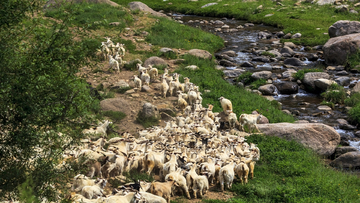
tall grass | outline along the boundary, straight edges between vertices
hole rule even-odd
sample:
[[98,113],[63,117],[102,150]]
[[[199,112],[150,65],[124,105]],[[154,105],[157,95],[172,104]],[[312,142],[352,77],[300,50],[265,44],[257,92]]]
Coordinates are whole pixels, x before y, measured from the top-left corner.
[[242,185],[238,183],[234,184],[232,190],[238,195],[233,202],[327,202],[360,202],[360,191],[359,193],[360,180],[357,176],[346,174],[340,171],[336,171],[321,162],[317,155],[311,150],[294,141],[287,141],[277,137],[257,135],[253,135],[247,138],[248,143],[257,143],[261,151],[261,157],[255,167],[255,178],[245,185]]
[[321,95],[325,100],[326,101],[334,103],[338,103],[342,104],[346,98],[346,93],[345,88],[335,83],[334,83],[330,85],[326,91],[327,92],[323,92]]
[[[81,27],[86,27],[91,29],[95,29],[107,28],[116,29],[121,31],[125,28],[127,24],[131,24],[133,21],[132,17],[126,12],[123,8],[110,6],[107,4],[100,4],[82,3],[80,4],[67,5],[65,9],[75,9],[77,11],[73,17],[73,21],[74,25]],[[45,16],[59,19],[63,19],[67,14],[60,9],[54,9],[48,10],[45,14]],[[108,25],[112,22],[118,22],[121,23],[117,26]]]
[[158,18],[158,23],[149,30],[149,34],[146,39],[150,44],[166,47],[188,49],[201,49],[206,50],[212,53],[223,47],[223,41],[221,38],[210,33],[205,32],[200,29],[195,28],[183,25],[167,19],[163,18]]
[[303,80],[304,78],[305,73],[312,72],[323,72],[323,69],[315,68],[311,69],[304,69],[300,70],[293,74],[293,77],[298,80]]
[[[224,72],[214,69],[215,63],[212,61],[200,59],[189,55],[184,56],[185,61],[176,72],[180,73],[182,77],[189,77],[191,82],[192,82],[200,87],[200,91],[203,92],[203,107],[207,104],[214,104],[214,112],[221,112],[222,109],[218,98],[222,96],[232,101],[233,111],[239,116],[244,113],[250,113],[255,110],[258,111],[268,118],[271,123],[282,122],[292,122],[295,120],[292,116],[285,114],[281,111],[276,103],[272,103],[266,99],[258,95],[249,92],[242,88],[238,88],[228,83],[222,78]],[[197,65],[200,69],[194,71],[184,68],[189,65]],[[204,90],[210,90],[210,92],[204,92]]]

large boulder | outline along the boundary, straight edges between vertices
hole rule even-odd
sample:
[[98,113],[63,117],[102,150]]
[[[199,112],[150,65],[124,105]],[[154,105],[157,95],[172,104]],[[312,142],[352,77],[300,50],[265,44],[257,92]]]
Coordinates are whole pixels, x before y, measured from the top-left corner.
[[284,46],[280,51],[281,54],[285,54],[284,53],[288,54],[292,56],[294,55],[294,52],[290,47]]
[[211,60],[212,58],[212,54],[205,50],[196,49],[192,49],[187,52],[191,55],[195,56],[199,58],[207,59]]
[[126,115],[130,115],[132,110],[133,110],[130,104],[130,102],[125,99],[121,98],[110,98],[108,99],[102,100],[100,103],[101,110],[104,111],[119,111],[125,113]]
[[166,65],[166,66],[168,65],[166,61],[165,60],[161,58],[156,56],[153,56],[149,58],[145,61],[143,66],[146,67],[148,67],[148,65],[157,66],[162,65]]
[[319,79],[314,80],[314,85],[322,91],[326,91],[329,86],[334,83],[336,83],[332,80],[326,79],[321,78]]
[[134,1],[135,2],[130,2],[128,5],[131,11],[132,10],[139,10],[143,12],[147,12],[155,16],[162,17],[167,17],[166,14],[165,14],[158,12],[155,11],[142,2]]
[[158,108],[150,103],[144,103],[143,106],[141,113],[141,116],[147,118],[149,118],[154,117],[159,118],[159,113]]
[[331,26],[329,27],[328,31],[330,38],[356,33],[360,33],[360,22],[358,21],[341,20],[336,22]]
[[321,5],[331,4],[331,5],[335,3],[337,1],[335,0],[318,0],[316,3],[316,4]]
[[340,142],[340,135],[335,130],[335,129],[327,125],[319,123],[300,123],[296,124],[288,123],[276,123],[272,124],[259,124],[257,125],[260,131],[264,134],[270,136],[276,136],[288,140],[294,140],[312,149],[317,153],[322,156],[327,157],[333,154],[336,148]]
[[336,159],[338,157],[349,152],[358,151],[355,147],[347,146],[343,146],[336,148],[335,152],[336,153],[334,154]]
[[341,65],[345,63],[349,55],[354,54],[357,52],[360,47],[360,33],[354,33],[356,34],[352,34],[336,37],[330,38],[323,47],[324,56],[325,62],[328,65]]
[[268,84],[266,85],[261,86],[257,89],[264,95],[274,95],[276,88],[273,84]]
[[261,72],[256,72],[251,75],[252,78],[257,79],[269,79],[271,77],[272,73],[271,71],[259,71]]
[[240,76],[241,74],[245,72],[244,70],[240,69],[236,69],[232,70],[225,70],[223,71],[225,76],[225,77],[232,78],[236,78]]
[[319,91],[316,87],[314,81],[318,79],[329,79],[330,77],[330,75],[324,72],[307,72],[309,73],[305,73],[304,76],[303,82],[307,89],[314,92]]
[[299,90],[298,84],[294,82],[284,81],[280,81],[282,82],[274,83],[274,84],[278,90],[280,94],[294,94],[298,93],[298,88]]
[[347,86],[349,85],[351,81],[350,77],[345,76],[341,76],[343,77],[336,78],[335,81],[338,84],[342,86]]
[[331,162],[330,165],[334,167],[343,168],[350,168],[354,169],[355,168],[360,167],[360,151],[355,151],[351,152],[348,152],[340,156]]

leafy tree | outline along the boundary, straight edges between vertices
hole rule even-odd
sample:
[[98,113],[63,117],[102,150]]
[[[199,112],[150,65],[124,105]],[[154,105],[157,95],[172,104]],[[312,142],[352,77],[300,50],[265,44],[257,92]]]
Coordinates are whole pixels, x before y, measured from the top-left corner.
[[61,163],[61,156],[64,150],[81,138],[81,132],[90,120],[90,109],[98,103],[89,93],[86,82],[76,75],[81,67],[88,65],[88,56],[91,51],[89,47],[79,39],[87,39],[85,29],[70,28],[72,13],[77,10],[74,6],[62,11],[68,15],[61,22],[44,18],[41,12],[43,0],[8,0],[0,2],[0,121],[0,197],[10,198],[12,194],[17,196],[20,188],[31,176],[32,186],[31,193],[39,199],[45,197],[49,200],[58,201],[55,191],[66,185],[63,181],[70,175],[72,171],[56,166]]

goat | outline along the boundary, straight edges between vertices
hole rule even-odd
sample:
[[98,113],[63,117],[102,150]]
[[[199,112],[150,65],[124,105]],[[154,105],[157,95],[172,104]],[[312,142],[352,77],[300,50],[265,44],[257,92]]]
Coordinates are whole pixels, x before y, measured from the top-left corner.
[[233,162],[221,168],[219,172],[219,178],[221,189],[221,191],[224,191],[224,183],[228,189],[231,189],[233,180],[235,175],[234,172],[235,162]]
[[262,115],[260,114],[241,114],[239,117],[239,130],[244,131],[244,126],[246,126],[246,124],[249,128],[249,132],[252,132],[252,128],[255,128],[256,132],[260,132],[260,131],[257,126],[257,124],[260,120],[262,117]]
[[171,189],[174,184],[176,185],[176,181],[172,180],[173,181],[168,181],[164,183],[156,182],[152,182],[149,190],[152,194],[165,198],[167,201],[167,203],[170,203],[171,191]]
[[103,189],[106,185],[107,181],[104,179],[98,179],[98,183],[97,181],[96,185],[90,186],[84,186],[81,191],[81,195],[89,199],[95,199],[101,196],[104,196],[103,191]]

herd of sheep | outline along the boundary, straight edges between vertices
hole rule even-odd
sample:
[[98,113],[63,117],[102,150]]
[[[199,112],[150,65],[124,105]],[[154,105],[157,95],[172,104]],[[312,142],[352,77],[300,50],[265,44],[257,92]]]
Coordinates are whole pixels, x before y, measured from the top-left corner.
[[[220,114],[212,112],[212,105],[208,105],[208,109],[203,107],[201,94],[198,87],[190,82],[190,78],[184,78],[184,83],[179,82],[179,74],[169,74],[167,69],[161,78],[161,93],[163,97],[170,96],[178,96],[178,106],[181,111],[181,115],[167,122],[165,127],[155,126],[138,132],[136,136],[124,131],[121,137],[116,137],[106,140],[106,129],[111,122],[103,121],[98,127],[84,130],[84,134],[89,137],[100,136],[96,141],[85,142],[71,150],[67,151],[68,155],[83,160],[88,169],[87,175],[79,174],[74,178],[71,190],[76,193],[72,198],[73,202],[122,202],[126,203],[133,202],[170,202],[170,197],[179,194],[185,195],[188,199],[202,197],[209,189],[209,185],[219,185],[221,191],[231,187],[236,174],[242,184],[248,183],[248,175],[253,179],[255,162],[260,159],[260,149],[253,143],[248,144],[242,132],[234,129],[237,124],[242,131],[245,125],[258,131],[256,124],[262,116],[258,114],[256,115],[243,114],[237,119],[236,114],[232,112],[232,102],[222,96],[219,99],[230,130],[220,130]],[[109,179],[124,180],[123,173],[135,171],[158,175],[158,180],[151,183],[138,180],[131,184],[120,186],[116,188],[112,187],[112,194],[105,194],[104,189]],[[158,69],[151,67],[144,67],[138,64],[139,78],[136,74],[133,78],[137,88],[141,90],[141,85],[150,83],[158,77]],[[93,179],[96,175],[97,179]]]

